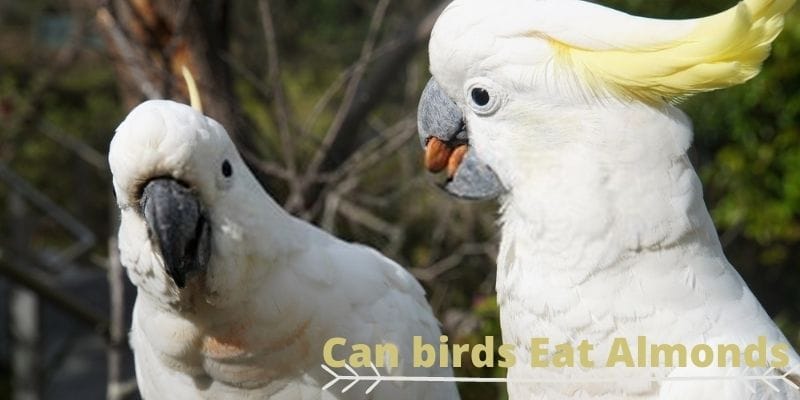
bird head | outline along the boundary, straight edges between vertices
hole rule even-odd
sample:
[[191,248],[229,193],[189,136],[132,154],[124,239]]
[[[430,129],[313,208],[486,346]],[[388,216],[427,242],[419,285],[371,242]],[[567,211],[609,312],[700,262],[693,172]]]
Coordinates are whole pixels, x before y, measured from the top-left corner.
[[154,100],[145,102],[134,109],[119,126],[110,146],[109,158],[117,204],[122,214],[119,238],[122,260],[135,284],[153,294],[171,297],[195,283],[213,292],[223,285],[241,280],[235,268],[221,270],[219,259],[230,259],[233,266],[237,256],[234,243],[240,229],[242,209],[248,210],[246,191],[258,185],[247,169],[223,127],[215,121],[189,106],[170,101]]
[[746,0],[731,9],[709,17],[687,20],[662,20],[637,17],[581,0],[455,0],[445,9],[434,26],[429,47],[431,78],[422,95],[418,112],[418,127],[427,169],[432,172],[448,171],[442,188],[455,196],[474,199],[493,197],[513,189],[517,180],[527,178],[538,166],[578,145],[599,147],[620,140],[626,126],[604,126],[609,114],[615,114],[616,121],[624,120],[630,109],[647,109],[673,115],[670,105],[688,96],[737,84],[756,76],[783,24],[783,16],[795,0]]

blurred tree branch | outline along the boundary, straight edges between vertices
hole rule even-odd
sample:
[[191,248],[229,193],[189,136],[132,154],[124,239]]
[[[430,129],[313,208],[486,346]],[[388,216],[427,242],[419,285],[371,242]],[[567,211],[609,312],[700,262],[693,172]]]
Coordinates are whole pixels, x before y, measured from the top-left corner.
[[57,287],[46,274],[34,270],[30,267],[37,264],[30,260],[12,259],[7,255],[0,262],[0,272],[13,281],[27,288],[87,326],[108,340],[108,320],[85,306],[78,300]]
[[84,43],[89,24],[85,19],[79,18],[76,24],[77,28],[72,30],[69,37],[57,52],[53,62],[46,68],[35,74],[24,96],[25,100],[16,105],[10,119],[4,129],[9,148],[0,150],[0,161],[14,152],[14,147],[19,146],[18,140],[29,137],[21,134],[30,129],[37,121],[37,117],[46,94],[56,82],[60,75],[74,63],[78,56]]
[[[347,110],[347,113],[337,113],[337,121],[331,127],[326,135],[329,143],[323,142],[324,153],[319,156],[317,162],[312,162],[303,182],[304,190],[302,196],[304,208],[308,210],[314,209],[324,189],[316,180],[321,173],[334,171],[367,140],[362,136],[355,134],[363,124],[367,116],[376,106],[377,101],[385,92],[393,80],[419,47],[427,42],[435,20],[449,0],[440,3],[411,29],[393,40],[391,44],[392,50],[385,53],[375,61],[369,75],[359,79],[356,72],[350,77],[351,87],[347,90],[352,94],[346,97],[340,110]],[[372,48],[365,43],[361,61],[368,60]],[[373,23],[381,21],[373,17]]]
[[43,270],[62,270],[64,265],[85,253],[96,243],[95,235],[83,224],[21,177],[14,173],[4,164],[0,162],[0,181],[4,181],[15,195],[35,206],[58,222],[76,238],[76,242],[54,256],[50,255],[46,256],[29,250],[28,241],[16,241],[12,248],[7,248],[7,243],[0,243],[4,256],[0,261],[0,272],[50,302],[78,320],[88,325],[108,339],[108,321],[83,305],[80,301],[60,290]]
[[269,0],[259,0],[260,17],[267,49],[267,81],[270,85],[273,105],[273,112],[281,142],[284,162],[290,183],[296,181],[297,167],[296,163],[295,148],[290,125],[292,118],[290,105],[286,97],[284,85],[281,75],[280,59],[278,51],[276,34],[271,12]]
[[239,104],[233,90],[229,68],[222,58],[227,53],[229,29],[228,13],[232,3],[227,0],[214,0],[199,2],[184,0],[157,1],[153,0],[113,0],[97,10],[96,19],[118,74],[120,89],[126,109],[132,108],[144,99],[161,98],[170,98],[188,101],[188,92],[181,73],[185,65],[192,73],[197,81],[204,105],[204,112],[218,121],[227,128],[233,139],[241,147],[248,147],[252,145],[251,137],[246,133],[244,121],[239,112]]
[[[301,181],[301,191],[306,191],[311,181],[315,179],[321,168],[326,158],[330,158],[329,154],[340,149],[334,149],[333,145],[339,141],[343,131],[343,125],[353,109],[358,91],[367,69],[368,64],[372,59],[372,53],[390,1],[386,0],[379,0],[372,15],[367,35],[362,46],[361,53],[354,66],[349,82],[346,87],[342,101],[322,141],[315,152]],[[287,202],[286,207],[292,211],[307,205],[304,199],[305,193],[294,192]]]

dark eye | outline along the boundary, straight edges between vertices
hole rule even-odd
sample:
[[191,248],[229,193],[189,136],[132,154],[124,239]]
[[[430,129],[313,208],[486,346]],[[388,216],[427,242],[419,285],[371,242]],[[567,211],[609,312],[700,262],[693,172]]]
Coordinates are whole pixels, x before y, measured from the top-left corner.
[[499,110],[505,102],[506,94],[499,85],[486,78],[477,78],[466,82],[465,86],[464,97],[466,103],[476,115],[483,117],[489,117]]
[[476,105],[481,106],[485,106],[491,101],[491,97],[488,91],[480,87],[472,88],[471,95],[472,99]]
[[222,173],[225,177],[229,177],[231,176],[233,172],[232,167],[228,160],[224,160],[222,164]]

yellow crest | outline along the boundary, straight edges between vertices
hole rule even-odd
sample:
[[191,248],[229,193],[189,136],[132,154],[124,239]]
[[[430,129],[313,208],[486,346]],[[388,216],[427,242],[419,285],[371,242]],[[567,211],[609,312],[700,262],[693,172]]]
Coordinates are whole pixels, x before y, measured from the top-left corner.
[[184,65],[182,68],[182,73],[187,86],[190,98],[190,104],[192,108],[194,108],[201,113],[203,112],[202,107],[202,103],[199,91],[194,78],[189,69]]
[[555,47],[558,61],[569,64],[591,87],[606,89],[624,97],[648,102],[675,101],[693,94],[729,87],[745,82],[758,74],[764,60],[768,57],[772,43],[783,28],[784,15],[792,6],[795,0],[745,0],[728,10],[709,17],[681,22],[694,24],[692,29],[686,36],[655,45],[629,47],[617,44],[610,48],[598,49],[583,48],[548,34],[551,44]]

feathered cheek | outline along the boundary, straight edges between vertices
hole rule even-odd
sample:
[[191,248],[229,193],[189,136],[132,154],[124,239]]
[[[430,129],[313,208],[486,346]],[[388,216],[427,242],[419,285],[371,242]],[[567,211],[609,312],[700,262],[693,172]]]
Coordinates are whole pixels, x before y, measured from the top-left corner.
[[135,286],[152,293],[162,293],[168,290],[167,279],[161,267],[162,262],[156,253],[149,239],[146,226],[139,215],[131,209],[122,212],[119,234],[119,240],[120,260],[123,266],[127,269],[129,278]]
[[500,147],[504,145],[504,141],[507,139],[507,135],[502,135],[498,130],[496,124],[489,120],[478,117],[471,117],[467,119],[467,126],[470,133],[469,138],[469,144],[480,156],[483,161],[490,165],[495,165],[496,158],[496,154],[502,150]]
[[120,255],[120,259],[124,267],[131,269],[142,270],[139,266],[142,256],[151,250],[148,241],[148,235],[146,226],[139,215],[134,210],[130,209],[122,210],[118,239]]
[[[243,229],[240,225],[232,223],[223,216],[211,214],[217,228],[211,231],[211,254],[206,273],[207,303],[219,306],[228,301],[234,301],[229,294],[221,297],[220,293],[235,293],[244,292],[243,288],[247,281],[248,261],[249,256],[244,249],[248,247],[246,243],[248,238],[243,235]],[[219,222],[214,218],[220,218]]]
[[516,175],[516,173],[528,167],[522,161],[528,158],[527,153],[533,152],[530,147],[535,146],[535,140],[527,135],[531,132],[524,134],[507,130],[501,120],[494,123],[478,123],[473,130],[477,133],[470,135],[470,144],[483,161],[492,168],[499,177],[507,184],[510,176]]

